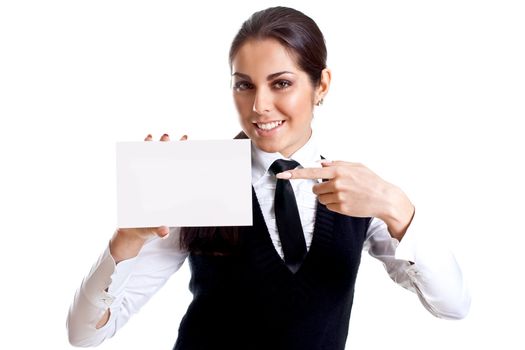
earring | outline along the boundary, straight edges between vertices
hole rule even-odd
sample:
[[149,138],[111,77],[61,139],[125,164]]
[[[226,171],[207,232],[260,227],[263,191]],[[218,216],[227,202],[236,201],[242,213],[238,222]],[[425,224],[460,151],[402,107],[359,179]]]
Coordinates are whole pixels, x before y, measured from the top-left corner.
[[323,104],[323,100],[325,99],[321,98],[316,104],[316,106],[321,106]]

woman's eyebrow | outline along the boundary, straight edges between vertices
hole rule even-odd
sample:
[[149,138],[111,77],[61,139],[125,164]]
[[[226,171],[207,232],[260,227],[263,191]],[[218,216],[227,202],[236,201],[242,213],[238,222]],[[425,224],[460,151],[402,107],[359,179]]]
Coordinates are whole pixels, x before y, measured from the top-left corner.
[[274,73],[267,76],[267,80],[272,80],[283,74],[294,74],[293,72],[287,71],[279,71],[281,72]]
[[[274,73],[268,75],[266,79],[269,81],[274,79],[279,76],[283,74],[294,74],[293,72],[289,71],[282,71]],[[231,75],[233,76],[237,76],[241,78],[246,80],[251,81],[251,79],[249,75],[243,73],[237,72],[235,72]]]
[[235,71],[232,75],[232,77],[235,76],[239,77],[246,80],[251,81],[251,80],[250,76],[247,75],[242,73],[236,72]]

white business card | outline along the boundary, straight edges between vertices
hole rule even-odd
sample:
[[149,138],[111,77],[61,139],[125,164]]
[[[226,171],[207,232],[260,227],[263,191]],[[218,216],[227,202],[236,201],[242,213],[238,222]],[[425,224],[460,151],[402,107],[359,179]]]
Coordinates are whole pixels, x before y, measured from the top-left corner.
[[145,142],[120,142],[116,144],[117,174],[117,226],[123,228],[133,227],[184,226],[252,226],[251,154],[249,140],[214,140],[210,141],[196,140],[197,141]]

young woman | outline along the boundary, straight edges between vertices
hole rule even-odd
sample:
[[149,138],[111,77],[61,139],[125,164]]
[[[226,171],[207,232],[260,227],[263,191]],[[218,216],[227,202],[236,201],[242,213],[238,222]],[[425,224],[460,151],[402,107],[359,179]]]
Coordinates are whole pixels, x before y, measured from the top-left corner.
[[[96,345],[114,334],[166,281],[188,257],[192,272],[190,287],[194,297],[180,326],[175,349],[343,349],[345,345],[356,277],[363,248],[383,262],[391,278],[404,287],[417,293],[424,307],[436,316],[444,318],[463,318],[468,311],[470,299],[454,257],[414,243],[418,233],[413,229],[414,207],[402,190],[379,177],[362,164],[323,160],[311,127],[314,107],[321,104],[330,87],[331,73],[326,66],[326,50],[323,35],[313,20],[300,12],[289,8],[275,7],[255,13],[244,23],[233,41],[230,52],[233,96],[243,132],[237,136],[251,138],[252,149],[253,226],[218,228],[153,228],[117,229],[106,250],[85,279],[76,295],[68,316],[69,342],[78,346]],[[291,228],[294,217],[280,218],[282,209],[289,211],[297,205],[299,229]],[[281,203],[286,188],[291,188],[296,201]],[[283,160],[292,160],[290,169],[283,167]],[[160,141],[169,141],[168,135],[163,135]]]

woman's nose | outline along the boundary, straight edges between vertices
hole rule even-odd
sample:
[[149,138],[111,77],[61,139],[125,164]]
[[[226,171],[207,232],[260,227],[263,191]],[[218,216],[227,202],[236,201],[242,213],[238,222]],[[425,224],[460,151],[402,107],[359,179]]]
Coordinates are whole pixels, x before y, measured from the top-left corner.
[[254,98],[253,109],[254,112],[260,115],[270,112],[272,109],[273,104],[273,100],[270,92],[265,90],[266,89],[260,89],[258,90],[257,90]]

